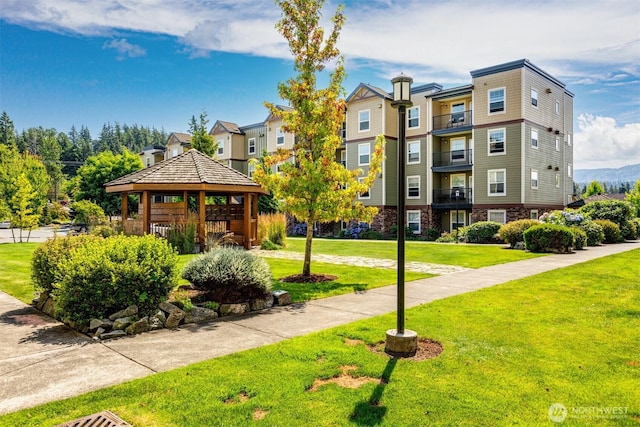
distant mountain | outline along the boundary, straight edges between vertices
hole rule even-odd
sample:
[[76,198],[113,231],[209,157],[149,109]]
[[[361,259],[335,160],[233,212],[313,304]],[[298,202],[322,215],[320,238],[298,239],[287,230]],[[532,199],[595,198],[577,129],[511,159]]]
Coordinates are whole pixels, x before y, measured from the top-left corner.
[[632,165],[628,165],[620,168],[581,169],[576,169],[574,172],[574,182],[584,184],[594,181],[613,183],[630,182],[635,183],[640,177],[640,164],[636,164]]

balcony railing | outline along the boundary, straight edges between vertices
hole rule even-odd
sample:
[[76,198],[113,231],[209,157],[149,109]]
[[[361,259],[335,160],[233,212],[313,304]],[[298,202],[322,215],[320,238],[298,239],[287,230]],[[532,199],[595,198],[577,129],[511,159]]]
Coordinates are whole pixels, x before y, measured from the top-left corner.
[[473,189],[468,187],[454,187],[456,188],[436,189],[433,190],[433,204],[460,205],[460,207],[472,204],[472,193]]
[[458,128],[472,125],[472,110],[466,110],[468,111],[459,112],[448,114],[436,116],[433,117],[433,131],[450,129],[454,130]]
[[439,152],[433,153],[433,167],[463,166],[471,166],[473,163],[472,154],[472,149],[464,149],[462,150],[456,150],[443,152]]

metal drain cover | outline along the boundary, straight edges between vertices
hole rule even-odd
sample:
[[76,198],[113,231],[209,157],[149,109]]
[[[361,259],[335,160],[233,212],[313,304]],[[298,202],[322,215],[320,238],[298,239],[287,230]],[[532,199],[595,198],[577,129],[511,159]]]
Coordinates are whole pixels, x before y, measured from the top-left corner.
[[97,413],[71,421],[60,424],[54,427],[126,427],[132,427],[132,425],[126,422],[108,410],[103,412]]

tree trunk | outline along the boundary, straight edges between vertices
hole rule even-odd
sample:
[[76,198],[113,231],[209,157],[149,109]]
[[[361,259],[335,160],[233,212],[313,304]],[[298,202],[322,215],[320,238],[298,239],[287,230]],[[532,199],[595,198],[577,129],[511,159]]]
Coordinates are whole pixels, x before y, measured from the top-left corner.
[[307,224],[306,240],[305,249],[304,261],[302,275],[305,276],[310,276],[311,254],[313,234],[313,226],[314,222],[310,220]]

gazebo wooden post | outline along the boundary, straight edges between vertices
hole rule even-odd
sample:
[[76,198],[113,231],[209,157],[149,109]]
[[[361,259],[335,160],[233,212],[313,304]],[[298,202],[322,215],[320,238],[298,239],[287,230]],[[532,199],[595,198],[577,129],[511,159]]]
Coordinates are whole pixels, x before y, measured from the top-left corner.
[[261,242],[258,239],[258,216],[259,218],[258,209],[259,208],[258,201],[258,195],[257,193],[253,193],[252,195],[251,193],[252,201],[252,220],[255,220],[255,231],[252,226],[252,238],[255,239],[255,245],[260,245]]
[[183,213],[185,221],[189,220],[188,219],[189,210],[188,203],[188,191],[183,191],[183,197],[184,209]]
[[244,245],[245,249],[251,249],[251,212],[252,214],[251,205],[252,197],[251,193],[244,193],[243,201],[244,203]]
[[122,194],[121,192],[121,218],[124,229],[124,223],[127,219],[128,215],[128,194],[127,192],[123,192]]
[[150,191],[146,190],[142,194],[143,204],[143,234],[149,234],[150,230],[151,208],[151,195]]
[[206,248],[205,224],[206,216],[206,191],[199,191],[199,210],[198,221],[199,219],[198,228],[198,239],[200,244],[200,248],[203,253]]

